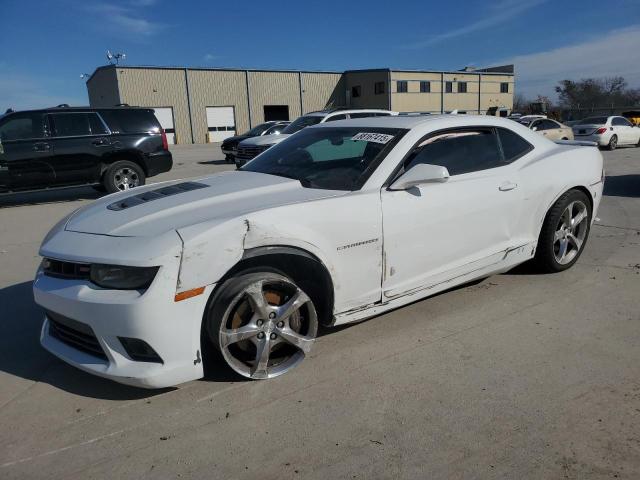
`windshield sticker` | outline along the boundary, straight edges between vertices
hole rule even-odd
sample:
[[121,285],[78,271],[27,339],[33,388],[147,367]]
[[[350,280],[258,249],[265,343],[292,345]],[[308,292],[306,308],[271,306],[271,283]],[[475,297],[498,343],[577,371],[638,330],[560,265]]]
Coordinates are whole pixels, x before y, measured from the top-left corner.
[[356,141],[362,141],[378,143],[383,144],[387,143],[394,138],[394,136],[385,134],[377,133],[362,132],[358,133],[351,138],[351,140]]

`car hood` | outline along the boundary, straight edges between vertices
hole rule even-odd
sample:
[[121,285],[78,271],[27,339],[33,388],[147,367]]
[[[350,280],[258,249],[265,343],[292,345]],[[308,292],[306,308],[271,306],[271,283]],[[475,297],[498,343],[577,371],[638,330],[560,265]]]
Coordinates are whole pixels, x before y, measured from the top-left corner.
[[267,135],[256,137],[249,138],[241,142],[239,146],[254,146],[271,145],[276,144],[282,141],[290,136],[292,134],[276,134],[272,135]]
[[235,136],[229,137],[224,140],[223,140],[222,144],[225,144],[238,143],[244,140],[252,137],[246,136],[248,135],[237,135]]
[[77,211],[67,222],[64,230],[85,233],[116,236],[154,236],[173,230],[214,220],[222,221],[262,210],[294,203],[298,203],[345,194],[347,192],[305,188],[296,180],[254,172],[230,171],[202,178],[159,183],[104,197]]

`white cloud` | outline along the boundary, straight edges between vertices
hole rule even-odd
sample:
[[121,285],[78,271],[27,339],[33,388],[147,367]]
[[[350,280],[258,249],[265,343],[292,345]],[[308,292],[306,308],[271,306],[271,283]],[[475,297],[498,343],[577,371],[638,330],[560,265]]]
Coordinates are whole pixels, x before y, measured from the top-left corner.
[[419,49],[439,43],[446,40],[463,36],[471,33],[488,29],[507,22],[517,17],[526,11],[541,4],[547,0],[502,0],[490,4],[483,17],[474,22],[459,28],[431,36],[425,40],[419,41],[406,45],[405,48],[414,49]]
[[[164,28],[163,24],[150,21],[137,14],[133,9],[117,5],[105,3],[96,3],[87,7],[89,11],[99,14],[105,20],[114,28],[118,30],[117,33],[130,35],[147,37],[155,34]],[[140,0],[137,6],[143,6],[152,4],[155,0]]]
[[[7,108],[12,108],[16,110],[23,109],[49,107],[64,103],[72,105],[84,105],[88,104],[86,97],[82,98],[79,96],[51,93],[52,90],[50,82],[45,78],[41,81],[29,75],[8,71],[8,68],[4,68],[0,75],[0,114],[4,112]],[[83,87],[83,82],[78,79],[78,90],[80,91]]]
[[208,53],[203,56],[203,61],[208,63],[221,58],[220,56],[212,54],[213,53]]
[[538,94],[553,95],[555,85],[561,80],[566,79],[578,80],[582,78],[599,78],[611,76],[623,76],[632,88],[640,88],[640,24],[630,27],[599,34],[581,43],[532,54],[516,56],[493,63],[495,64],[514,63],[516,71],[516,91],[532,98]]

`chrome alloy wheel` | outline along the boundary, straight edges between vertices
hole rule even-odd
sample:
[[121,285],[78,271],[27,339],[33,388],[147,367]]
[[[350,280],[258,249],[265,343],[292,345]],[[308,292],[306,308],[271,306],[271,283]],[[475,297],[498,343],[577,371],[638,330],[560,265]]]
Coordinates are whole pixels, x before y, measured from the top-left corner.
[[123,191],[136,187],[140,185],[140,179],[137,173],[132,169],[128,167],[124,167],[115,171],[113,175],[114,182],[113,182],[117,189]]
[[245,288],[231,301],[222,320],[219,332],[219,345],[223,356],[232,369],[241,375],[253,379],[263,379],[275,377],[285,373],[295,367],[310,351],[317,334],[318,324],[316,311],[310,298],[293,283],[282,277],[281,279],[258,280]]
[[559,264],[564,265],[570,263],[579,253],[583,245],[588,228],[588,210],[585,204],[580,201],[572,201],[566,208],[560,218],[555,232],[554,239],[553,248],[555,259]]

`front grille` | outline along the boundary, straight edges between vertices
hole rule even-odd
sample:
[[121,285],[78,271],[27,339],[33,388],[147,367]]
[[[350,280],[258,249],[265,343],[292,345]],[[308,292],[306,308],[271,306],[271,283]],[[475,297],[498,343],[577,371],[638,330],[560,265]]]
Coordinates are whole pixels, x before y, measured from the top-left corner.
[[237,158],[247,161],[252,159],[264,151],[268,149],[271,145],[262,145],[260,146],[239,146],[236,155]]
[[69,279],[76,279],[87,280],[90,276],[90,265],[88,264],[69,262],[45,258],[42,265],[43,271],[45,275],[58,278]]
[[46,314],[49,321],[49,334],[60,341],[71,347],[98,358],[109,361],[90,326],[46,310]]

